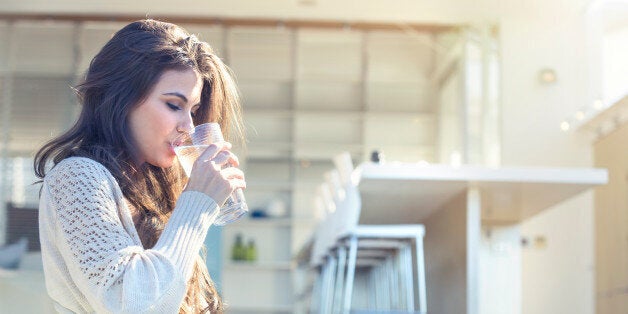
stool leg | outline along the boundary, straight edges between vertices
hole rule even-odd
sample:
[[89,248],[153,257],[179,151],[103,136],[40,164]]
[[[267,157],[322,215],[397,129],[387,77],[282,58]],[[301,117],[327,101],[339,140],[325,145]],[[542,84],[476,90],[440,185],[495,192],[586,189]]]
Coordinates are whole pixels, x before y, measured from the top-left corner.
[[375,285],[375,296],[374,301],[376,310],[380,310],[380,306],[381,302],[380,299],[380,283],[381,279],[379,270],[380,270],[378,266],[374,266],[372,272],[375,279],[376,284]]
[[381,265],[377,265],[374,270],[375,274],[375,278],[377,278],[375,289],[375,309],[380,310],[382,310],[382,269]]
[[331,313],[333,303],[333,299],[335,272],[337,265],[337,261],[335,257],[334,258],[333,253],[329,255],[329,267],[327,275],[327,287],[325,291],[326,295],[326,301],[324,305],[325,310],[324,313]]
[[426,294],[425,264],[424,257],[423,244],[422,237],[416,237],[415,241],[417,260],[417,275],[418,287],[419,311],[423,314],[427,313]]
[[379,267],[380,279],[380,299],[380,310],[386,310],[387,308],[387,288],[388,290],[387,283],[387,278],[385,263],[385,259]]
[[323,262],[321,275],[320,294],[320,304],[318,305],[319,311],[319,313],[324,314],[325,309],[325,305],[327,302],[327,297],[328,283],[329,277],[328,279],[329,267],[329,258],[325,256],[324,264]]
[[406,245],[403,247],[404,257],[404,270],[405,276],[404,276],[406,291],[405,289],[406,309],[412,312],[415,308],[414,285],[414,278],[412,250],[410,246]]
[[351,236],[349,239],[349,255],[347,265],[347,272],[346,279],[344,285],[344,295],[342,303],[343,305],[343,309],[342,313],[347,314],[350,312],[351,306],[351,302],[352,292],[356,267],[357,253],[357,249],[358,241],[356,236]]
[[399,310],[399,296],[401,288],[398,281],[398,272],[397,265],[398,255],[397,253],[393,253],[390,258],[390,275],[389,279],[391,284],[391,289],[390,294],[391,292],[390,303],[390,308],[394,310]]
[[398,249],[396,261],[396,279],[399,289],[398,297],[397,302],[397,310],[405,310],[406,302],[405,304],[406,292],[407,288],[405,286],[405,271],[403,262],[404,256],[404,251],[402,245]]
[[378,266],[373,266],[371,271],[372,275],[375,279],[374,300],[374,309],[379,311],[380,307],[380,284],[379,284],[381,279],[379,275],[380,275]]
[[314,284],[311,297],[310,298],[310,308],[309,313],[316,313],[320,311],[321,297],[321,286],[323,270],[322,265],[318,271],[317,270],[318,274],[314,282]]
[[392,264],[393,266],[392,260],[393,256],[388,256],[384,262],[385,276],[386,276],[385,281],[385,310],[389,310],[393,308],[393,297],[397,288],[393,284],[393,280],[394,274]]
[[331,302],[331,295],[330,291],[332,290],[333,270],[334,265],[333,264],[333,256],[328,255],[325,260],[324,269],[323,282],[321,292],[322,298],[320,306],[321,313],[325,314],[329,314],[329,305]]
[[375,295],[376,287],[376,280],[371,267],[367,272],[369,280],[368,302],[367,305],[368,303],[367,309],[375,309],[375,303],[374,301],[376,297]]
[[408,248],[405,246],[400,246],[400,261],[399,259],[400,267],[400,278],[399,276],[400,283],[403,288],[400,298],[401,300],[401,308],[406,311],[410,311],[411,309],[409,298],[413,297],[409,292],[409,288],[412,283],[412,268],[408,268],[406,262],[409,255],[408,252]]
[[338,262],[335,283],[333,303],[332,313],[340,313],[343,305],[342,300],[342,296],[343,288],[346,266],[346,255],[347,255],[345,247],[341,245],[337,248]]

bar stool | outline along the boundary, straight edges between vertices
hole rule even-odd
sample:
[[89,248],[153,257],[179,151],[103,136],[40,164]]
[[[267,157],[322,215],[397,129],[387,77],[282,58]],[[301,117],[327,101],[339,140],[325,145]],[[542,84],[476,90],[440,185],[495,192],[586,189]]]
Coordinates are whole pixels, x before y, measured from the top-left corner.
[[331,192],[332,188],[327,181],[319,186],[317,193],[316,205],[319,211],[324,213],[324,217],[320,222],[316,228],[310,263],[310,267],[316,271],[318,275],[314,283],[310,307],[310,313],[317,313],[326,314],[332,312],[332,305],[337,264],[335,255],[330,254],[330,249],[335,241],[334,226],[339,219],[335,216],[339,214],[336,210],[336,204]]
[[370,309],[387,310],[400,310],[414,312],[426,313],[426,293],[423,245],[424,227],[420,225],[364,225],[355,227],[354,231],[339,239],[336,246],[333,250],[337,256],[333,261],[332,267],[336,269],[335,287],[336,291],[333,302],[332,313],[349,313],[352,305],[356,273],[362,268],[362,274],[367,277],[371,284],[369,290],[372,294],[368,297],[374,304],[357,303]]
[[351,310],[357,271],[362,268],[361,274],[371,283],[368,298],[370,304],[362,305],[370,309],[416,311],[426,314],[426,292],[423,241],[425,230],[423,225],[358,225],[361,206],[361,200],[356,182],[352,176],[354,172],[353,166],[349,153],[335,156],[334,162],[341,178],[343,197],[336,199],[335,214],[331,217],[334,221],[328,225],[334,237],[328,255],[329,267],[335,269],[336,275],[334,279],[327,278],[328,282],[333,282],[334,292],[331,302],[331,313],[347,313]]

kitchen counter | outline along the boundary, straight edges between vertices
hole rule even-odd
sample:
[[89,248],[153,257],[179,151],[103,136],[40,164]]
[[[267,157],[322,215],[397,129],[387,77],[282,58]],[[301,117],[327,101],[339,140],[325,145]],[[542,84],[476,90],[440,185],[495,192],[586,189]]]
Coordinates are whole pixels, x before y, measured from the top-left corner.
[[522,263],[520,223],[527,219],[596,186],[608,183],[608,173],[606,169],[583,168],[518,168],[510,167],[498,168],[400,163],[387,163],[383,164],[363,163],[353,172],[353,179],[358,182],[361,201],[359,224],[424,224],[426,232],[424,240],[427,286],[427,303],[428,313],[461,313],[474,314],[521,313],[522,306],[521,267]]
[[515,168],[511,167],[493,168],[474,166],[454,166],[401,163],[388,163],[384,164],[364,163],[355,169],[359,180],[359,188],[362,198],[362,207],[359,223],[364,224],[380,224],[403,223],[410,221],[418,222],[425,219],[432,213],[471,188],[477,188],[480,193],[483,222],[493,224],[516,224],[548,208],[572,197],[595,186],[608,183],[608,174],[606,169],[583,168]]

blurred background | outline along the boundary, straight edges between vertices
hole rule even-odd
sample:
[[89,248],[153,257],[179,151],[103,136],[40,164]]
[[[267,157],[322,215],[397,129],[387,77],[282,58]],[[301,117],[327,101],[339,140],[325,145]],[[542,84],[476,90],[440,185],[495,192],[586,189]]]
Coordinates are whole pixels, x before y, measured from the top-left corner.
[[[101,46],[117,30],[130,21],[148,17],[178,23],[210,44],[233,70],[242,95],[248,136],[246,148],[238,149],[247,176],[250,217],[222,228],[212,227],[207,239],[208,267],[232,313],[307,313],[316,301],[316,281],[321,272],[308,259],[326,212],[316,201],[334,156],[346,151],[354,165],[368,164],[375,150],[389,164],[476,166],[497,169],[504,167],[608,168],[609,183],[564,199],[524,219],[482,219],[477,245],[503,268],[480,263],[453,285],[432,276],[430,245],[426,245],[429,313],[624,313],[628,307],[628,49],[628,1],[612,0],[438,0],[411,1],[407,0],[276,0],[86,1],[0,0],[0,246],[0,313],[53,313],[44,285],[37,228],[38,186],[32,170],[32,156],[38,147],[73,124],[80,109],[71,90]],[[426,244],[432,234],[454,233],[458,225],[431,224],[428,218],[405,221],[426,224]],[[467,252],[444,261],[452,268],[474,255]],[[498,284],[469,285],[475,273]]]

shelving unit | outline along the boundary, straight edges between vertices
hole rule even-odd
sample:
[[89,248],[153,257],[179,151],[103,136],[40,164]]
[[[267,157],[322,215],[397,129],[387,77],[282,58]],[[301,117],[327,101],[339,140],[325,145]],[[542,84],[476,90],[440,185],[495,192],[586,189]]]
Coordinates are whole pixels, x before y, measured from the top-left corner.
[[292,306],[283,306],[269,305],[267,306],[232,306],[228,307],[229,311],[230,312],[247,313],[254,314],[277,313],[293,313]]
[[238,271],[264,271],[268,270],[277,271],[290,271],[294,269],[293,263],[289,262],[231,262],[224,265],[224,269]]
[[[420,40],[399,31],[371,31],[233,27],[222,31],[224,57],[236,75],[242,95],[248,138],[247,148],[241,157],[248,181],[246,195],[251,210],[264,209],[273,201],[281,200],[288,210],[284,218],[248,219],[225,227],[223,233],[223,291],[232,313],[263,312],[295,312],[291,307],[296,303],[301,284],[299,278],[294,278],[292,259],[311,235],[316,225],[314,202],[317,187],[323,180],[323,174],[333,168],[331,157],[347,150],[357,162],[366,159],[375,148],[381,150],[392,160],[415,162],[422,160],[434,163],[437,153],[436,136],[438,121],[438,110],[435,104],[434,89],[428,76],[436,57],[430,43],[434,42],[436,34],[420,34]],[[229,261],[230,249],[237,233],[255,240],[258,250],[258,262],[242,264]],[[257,294],[262,289],[264,296]]]

